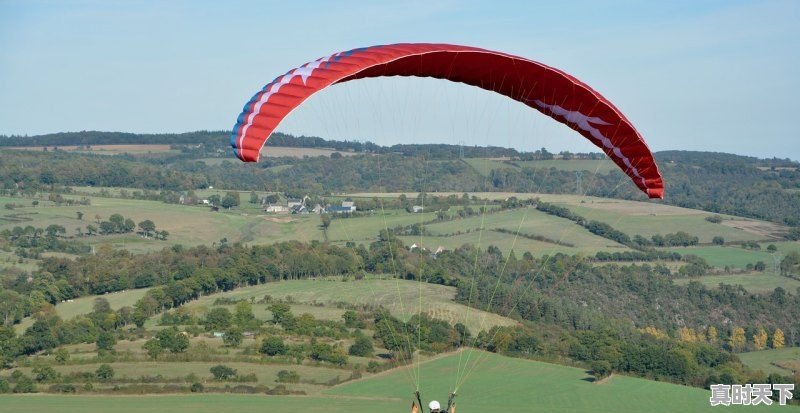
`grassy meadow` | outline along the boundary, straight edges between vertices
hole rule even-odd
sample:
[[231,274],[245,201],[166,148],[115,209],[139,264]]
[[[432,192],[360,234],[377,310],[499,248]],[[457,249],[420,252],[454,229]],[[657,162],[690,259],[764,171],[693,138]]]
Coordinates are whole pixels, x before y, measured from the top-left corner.
[[[434,399],[446,400],[448,393],[458,386],[457,409],[458,413],[487,412],[527,413],[532,412],[610,413],[647,412],[704,412],[717,411],[707,402],[710,394],[707,390],[617,375],[594,384],[587,372],[582,369],[526,360],[515,359],[467,349],[463,351],[422,363],[398,368],[363,379],[345,383],[311,396],[219,395],[202,394],[135,397],[127,396],[68,396],[46,395],[0,396],[0,406],[16,413],[27,413],[56,410],[63,413],[76,413],[88,411],[114,411],[120,413],[138,413],[161,411],[202,413],[235,412],[296,411],[327,413],[348,412],[406,412],[418,383],[424,402]],[[797,407],[783,407],[775,405],[771,408],[764,406],[726,406],[725,411],[770,411],[776,409],[796,411]]]
[[[434,317],[454,323],[463,322],[473,334],[496,325],[514,325],[515,321],[498,315],[481,311],[453,302],[456,288],[396,279],[370,279],[343,281],[335,279],[313,279],[269,283],[206,296],[186,304],[187,308],[199,311],[207,311],[219,297],[235,300],[252,299],[259,300],[268,295],[274,299],[282,299],[292,302],[292,310],[294,314],[310,313],[319,319],[340,319],[345,310],[339,304],[362,305],[375,307],[382,306],[388,309],[394,316],[406,320],[420,311],[420,304],[423,311]],[[266,309],[267,305],[255,305],[253,310],[256,317],[265,320],[271,320],[271,313]]]
[[[432,398],[446,399],[448,392],[453,390],[458,382],[463,383],[458,388],[458,412],[589,412],[593,413],[604,412],[614,413],[635,412],[697,412],[712,411],[708,401],[709,393],[705,390],[616,375],[599,383],[592,383],[589,375],[582,369],[498,356],[494,354],[465,350],[463,354],[456,354],[423,364],[419,373],[419,386],[426,401]],[[395,410],[403,409],[403,404],[409,404],[415,381],[404,372],[396,370],[383,376],[343,384],[325,392],[329,395],[357,397],[369,397],[373,395],[391,396],[399,400]],[[465,373],[461,374],[462,380],[458,380],[460,366]],[[760,406],[752,410],[766,409]]]
[[779,349],[772,349],[742,353],[738,354],[743,363],[754,369],[763,371],[768,374],[773,373],[777,373],[786,376],[790,376],[793,371],[800,371],[800,348],[796,347],[787,347]]

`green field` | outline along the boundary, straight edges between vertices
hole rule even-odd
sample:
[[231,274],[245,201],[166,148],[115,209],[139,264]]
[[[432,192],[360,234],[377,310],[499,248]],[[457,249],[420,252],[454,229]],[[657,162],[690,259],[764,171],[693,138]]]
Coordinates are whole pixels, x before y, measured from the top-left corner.
[[[709,393],[705,390],[622,376],[615,376],[600,383],[592,383],[583,369],[562,366],[532,361],[507,358],[488,353],[475,352],[466,364],[468,373],[464,377],[463,384],[458,390],[458,412],[612,412],[693,412],[712,411],[708,401]],[[352,397],[389,396],[399,399],[397,410],[401,409],[403,402],[407,403],[415,381],[405,372],[395,371],[384,376],[343,384],[325,392],[327,394]],[[435,397],[443,400],[455,385],[459,367],[470,352],[466,350],[460,364],[458,355],[453,355],[423,364],[419,375],[422,394],[428,400]]]
[[[97,296],[89,296],[78,298],[70,302],[68,301],[58,303],[55,307],[56,313],[64,320],[68,320],[73,318],[78,315],[91,313],[95,299],[101,297],[106,299],[109,303],[112,309],[117,310],[122,307],[128,306],[131,307],[146,293],[147,289],[142,289],[135,289],[106,294]],[[33,324],[33,318],[27,317],[14,327],[18,333],[22,332],[28,327]]]
[[[149,201],[92,196],[90,206],[57,206],[42,200],[37,208],[29,206],[12,210],[0,209],[0,230],[29,225],[44,228],[51,224],[57,224],[66,227],[66,236],[74,236],[78,227],[84,232],[87,224],[98,225],[96,216],[105,221],[111,215],[117,213],[138,222],[149,219],[155,223],[158,230],[167,230],[170,234],[167,242],[143,238],[135,234],[83,236],[77,239],[92,245],[110,244],[118,248],[124,248],[136,253],[158,250],[177,243],[185,245],[207,245],[225,238],[230,242],[258,243],[263,244],[289,240],[309,241],[322,238],[319,217],[308,215],[267,215],[249,204],[241,209],[228,211],[212,212],[206,207],[169,204],[158,201]],[[31,199],[13,198],[0,198],[0,203],[11,202],[30,205]],[[241,195],[243,204],[247,204],[248,193]],[[84,213],[82,221],[77,219],[77,211]]]
[[725,247],[719,246],[703,246],[701,247],[673,248],[668,248],[668,250],[677,252],[682,255],[691,254],[704,258],[709,264],[715,267],[722,268],[726,266],[743,269],[749,264],[754,264],[762,260],[768,267],[768,271],[773,272],[774,268],[773,256],[764,250],[756,251],[743,248],[739,246],[729,246]]
[[677,278],[673,280],[677,284],[688,284],[689,281],[697,281],[706,286],[712,288],[716,287],[720,284],[740,285],[748,291],[752,293],[767,293],[771,292],[777,287],[781,287],[791,292],[795,292],[797,288],[800,288],[800,281],[790,278],[766,272],[762,273],[756,273],[725,275],[708,275],[690,279],[686,278]]
[[[463,371],[457,404],[459,413],[484,412],[528,413],[533,412],[612,413],[645,412],[698,412],[715,411],[708,403],[710,393],[706,390],[623,376],[614,376],[600,383],[592,383],[587,373],[582,369],[504,357],[488,353],[466,351],[421,364],[403,367],[364,379],[346,383],[325,391],[320,396],[208,395],[181,395],[134,397],[126,396],[60,396],[46,395],[0,396],[0,405],[9,412],[24,413],[56,410],[62,413],[81,413],[87,411],[113,411],[119,413],[159,412],[163,411],[197,413],[287,411],[299,411],[316,413],[359,412],[408,412],[417,376],[424,403],[435,398],[443,401],[458,381],[459,371]],[[737,411],[768,411],[766,406],[732,406],[723,409]],[[799,409],[774,405],[773,407],[795,412]]]
[[589,232],[584,228],[575,224],[568,220],[547,214],[532,208],[520,209],[489,214],[427,225],[425,230],[434,235],[440,235],[451,234],[469,229],[475,230],[482,227],[487,230],[500,228],[525,234],[542,236],[557,241],[574,245],[576,249],[581,249],[593,253],[599,250],[626,248],[610,240],[600,237]]
[[398,409],[400,402],[395,400],[376,398],[372,399],[331,397],[240,395],[203,394],[205,395],[129,396],[58,396],[46,395],[0,396],[0,403],[5,411],[17,413],[40,413],[44,412],[75,413],[98,412],[131,413],[153,413],[160,412],[183,413],[253,413],[276,412],[331,413],[377,412],[407,411],[407,402],[402,402],[403,409]]
[[705,217],[713,215],[703,211],[667,206],[662,204],[630,201],[605,200],[599,201],[593,200],[589,202],[564,205],[575,213],[587,219],[604,222],[626,233],[632,237],[637,234],[649,238],[657,233],[662,235],[683,231],[698,237],[701,243],[710,243],[714,236],[723,236],[726,242],[754,240],[762,240],[766,237],[748,231],[706,221]]
[[[422,310],[436,318],[446,320],[452,323],[463,322],[474,335],[482,329],[487,329],[495,325],[512,325],[517,322],[501,316],[470,308],[452,301],[455,295],[455,288],[395,279],[374,279],[343,281],[316,279],[318,280],[298,280],[270,283],[249,287],[241,288],[228,292],[206,296],[185,305],[191,308],[200,311],[210,308],[217,298],[242,299],[254,298],[258,300],[268,295],[275,299],[291,299],[293,303],[293,313],[300,314],[304,312],[310,313],[320,319],[340,319],[345,310],[337,307],[338,302],[357,305],[384,306],[394,315],[405,320],[418,313],[422,304]],[[266,309],[267,305],[255,305],[254,313],[259,319],[270,320],[272,315]]]
[[800,371],[800,348],[796,347],[789,347],[785,348],[764,350],[737,354],[744,364],[756,370],[761,370],[768,374],[773,373],[777,373],[786,376],[791,376],[793,370]]
[[[391,229],[397,226],[403,226],[416,224],[423,220],[430,220],[436,216],[432,214],[415,214],[409,213],[404,210],[388,210],[382,211],[378,210],[373,215],[354,218],[347,218],[333,219],[330,226],[327,231],[329,241],[352,241],[358,243],[376,240],[380,231],[387,228]],[[318,224],[319,222],[319,217],[315,217]]]

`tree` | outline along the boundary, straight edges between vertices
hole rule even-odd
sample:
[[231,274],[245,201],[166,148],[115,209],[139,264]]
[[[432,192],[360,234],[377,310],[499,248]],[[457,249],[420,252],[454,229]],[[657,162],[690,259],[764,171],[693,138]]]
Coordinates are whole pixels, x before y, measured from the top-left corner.
[[108,380],[114,377],[115,373],[113,368],[107,364],[101,364],[95,372],[96,377],[101,380]]
[[784,347],[785,341],[785,337],[783,331],[778,328],[773,332],[772,347],[774,349],[779,349]]
[[25,313],[24,310],[28,305],[28,300],[23,296],[15,291],[0,289],[0,326],[9,326],[22,319]]
[[218,365],[211,368],[210,367],[210,371],[213,375],[216,380],[226,380],[235,377],[237,374],[237,370],[223,365]]
[[130,218],[126,218],[124,222],[122,228],[122,232],[127,233],[133,232],[135,230],[136,226],[135,222]]
[[259,350],[263,354],[268,356],[285,355],[287,352],[287,348],[283,341],[282,337],[275,336],[271,336],[264,339]]
[[320,216],[321,220],[321,224],[323,228],[323,229],[327,230],[329,227],[331,223],[332,219],[330,215],[331,214],[323,213]]
[[113,332],[109,331],[101,331],[98,335],[97,341],[96,342],[96,346],[98,350],[102,350],[109,351],[113,350],[116,343],[116,338]]
[[242,343],[243,339],[243,334],[241,329],[237,326],[232,326],[224,332],[223,338],[223,342],[225,346],[232,347],[238,347]]
[[57,380],[59,376],[59,373],[55,371],[52,367],[48,366],[42,366],[38,367],[33,367],[32,372],[36,381],[40,383],[43,382],[49,382]]
[[233,207],[238,205],[238,201],[232,195],[228,194],[227,194],[222,198],[221,202],[221,206],[226,209],[229,209]]
[[764,328],[760,327],[757,333],[753,335],[754,346],[756,350],[762,350],[766,348],[767,344],[768,336]]
[[147,341],[143,346],[149,357],[156,359],[162,354],[164,353],[164,349],[161,345],[160,340],[154,338]]
[[112,214],[109,218],[109,223],[110,221],[113,225],[113,232],[124,232],[124,217],[120,214]]
[[276,303],[269,306],[268,309],[272,312],[273,318],[272,322],[282,325],[285,329],[289,325],[294,321],[294,317],[292,313],[289,305],[284,303]]
[[54,356],[55,359],[58,364],[66,364],[66,362],[70,360],[70,355],[68,351],[64,348],[62,347],[55,351]]
[[155,231],[156,227],[153,221],[148,219],[138,223],[138,225],[142,232],[145,238],[147,238],[148,237],[150,233]]
[[718,336],[717,329],[713,326],[709,326],[707,332],[707,334],[708,342],[712,344],[716,344]]
[[744,329],[740,327],[738,327],[733,330],[729,340],[729,346],[732,351],[736,352],[740,351],[745,348],[746,339]]
[[37,392],[36,384],[29,376],[22,375],[17,381],[13,389],[13,393],[33,393]]
[[240,301],[235,306],[233,318],[233,322],[241,328],[246,330],[253,329],[257,328],[260,323],[255,317],[252,310],[252,305],[247,301]]
[[186,351],[189,346],[189,340],[186,334],[178,331],[176,327],[160,330],[155,337],[159,342],[160,347],[173,353],[181,353]]
[[259,199],[258,196],[255,191],[251,191],[250,196],[249,203],[253,204],[257,204],[259,203]]
[[771,253],[777,252],[777,247],[773,244],[769,244],[767,248],[767,250],[770,254]]
[[791,251],[784,258],[780,264],[781,275],[785,275],[800,274],[800,252],[796,251]]
[[610,375],[612,371],[611,365],[608,361],[604,360],[596,360],[591,365],[592,374],[595,376],[595,380],[600,380]]
[[715,236],[714,238],[713,236],[712,243],[715,245],[724,245],[725,243],[725,239],[721,236]]
[[213,206],[220,206],[220,202],[221,200],[220,196],[216,194],[209,196],[208,199],[209,203]]
[[221,331],[228,328],[232,322],[232,316],[229,310],[224,307],[215,307],[206,314],[205,320],[201,323],[204,324],[207,331]]
[[356,312],[352,310],[346,310],[342,317],[347,328],[364,328],[364,323]]
[[355,340],[354,344],[349,347],[348,352],[351,356],[372,357],[374,350],[372,340],[362,334],[358,334]]
[[84,215],[84,213],[80,211],[77,211],[76,214],[78,220],[82,220],[82,219]]

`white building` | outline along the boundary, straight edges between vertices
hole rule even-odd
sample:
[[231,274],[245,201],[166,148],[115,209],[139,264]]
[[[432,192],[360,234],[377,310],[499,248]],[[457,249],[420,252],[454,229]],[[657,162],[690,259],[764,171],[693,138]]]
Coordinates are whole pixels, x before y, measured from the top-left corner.
[[268,205],[264,210],[265,212],[270,213],[287,213],[289,212],[289,208],[287,206],[279,205]]

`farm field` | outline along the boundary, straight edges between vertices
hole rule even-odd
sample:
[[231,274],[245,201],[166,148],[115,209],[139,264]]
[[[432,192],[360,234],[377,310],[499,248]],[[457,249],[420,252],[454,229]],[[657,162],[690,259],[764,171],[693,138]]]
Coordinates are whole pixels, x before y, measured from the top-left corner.
[[[623,376],[614,376],[599,383],[592,383],[583,369],[499,356],[494,354],[466,350],[461,354],[456,353],[424,363],[419,366],[420,388],[424,403],[434,398],[443,400],[453,388],[460,367],[467,367],[462,386],[458,389],[458,412],[463,413],[495,411],[512,413],[547,412],[603,413],[654,412],[707,412],[716,411],[709,404],[707,390]],[[406,366],[360,380],[339,385],[316,396],[218,395],[203,394],[136,397],[126,396],[64,396],[46,395],[0,396],[2,406],[16,413],[28,413],[57,410],[62,413],[81,413],[87,411],[113,411],[121,413],[139,413],[159,411],[203,413],[234,412],[299,411],[315,413],[333,413],[379,411],[383,412],[406,411],[411,401],[416,366]],[[725,409],[735,411],[769,411],[765,406],[732,406]],[[798,410],[791,407],[777,407],[789,411]]]
[[726,275],[707,275],[695,278],[674,278],[675,284],[687,284],[691,281],[697,281],[706,286],[712,288],[716,287],[720,284],[740,285],[748,291],[752,293],[768,293],[773,291],[777,286],[793,292],[800,287],[800,281],[768,272],[757,273]]
[[705,259],[710,265],[720,268],[727,266],[734,268],[744,269],[749,264],[754,264],[761,260],[767,265],[768,271],[774,271],[774,265],[772,255],[764,250],[756,251],[743,248],[734,244],[733,246],[708,246],[679,248],[673,247],[666,250],[678,252],[682,255],[691,254]]
[[[495,325],[515,325],[515,321],[498,315],[470,308],[451,301],[455,296],[455,288],[396,279],[372,279],[344,281],[333,279],[297,280],[269,283],[251,287],[240,288],[233,291],[206,296],[186,304],[187,308],[200,310],[210,308],[216,299],[221,298],[236,300],[255,298],[259,300],[268,295],[275,299],[292,300],[294,314],[307,312],[321,319],[340,319],[345,310],[337,307],[337,303],[386,307],[395,317],[406,320],[420,311],[419,304],[431,316],[454,323],[463,322],[474,335],[482,329],[487,329]],[[255,316],[266,320],[271,320],[271,314],[266,309],[266,305],[257,305],[253,308]]]
[[714,236],[723,236],[726,242],[736,241],[759,240],[766,239],[762,234],[713,223],[706,221],[705,217],[713,215],[703,211],[660,205],[658,208],[649,203],[629,201],[605,200],[601,202],[591,202],[576,204],[568,203],[567,207],[575,213],[587,219],[604,222],[626,233],[632,237],[637,234],[649,238],[656,234],[675,233],[679,231],[683,231],[698,237],[701,243],[710,243]]
[[568,220],[550,215],[532,208],[524,208],[510,211],[506,211],[433,224],[426,225],[425,230],[434,235],[444,235],[451,234],[468,229],[475,230],[482,227],[486,230],[500,228],[515,232],[518,230],[522,234],[543,236],[552,240],[572,244],[577,248],[593,251],[609,248],[623,248],[625,247],[612,241],[593,234],[581,227]]
[[[353,218],[345,218],[333,219],[327,231],[329,241],[352,241],[358,243],[364,241],[373,241],[377,239],[380,231],[387,228],[391,229],[397,226],[403,226],[416,224],[421,222],[421,220],[430,220],[436,216],[432,214],[413,214],[409,213],[404,210],[387,210],[383,211],[376,211],[372,216],[364,216]],[[315,216],[316,222],[319,223],[319,217]]]
[[[561,366],[533,361],[508,358],[489,353],[475,352],[467,364],[467,371],[463,385],[458,388],[458,412],[592,412],[698,412],[713,411],[708,402],[709,394],[706,390],[616,375],[599,383],[592,383],[584,369]],[[402,408],[403,403],[408,404],[414,386],[409,376],[401,371],[395,370],[388,374],[343,384],[326,391],[325,394],[341,396],[368,397],[376,395],[389,396],[401,400],[395,410]],[[459,365],[464,366],[463,361],[471,351],[466,349],[460,363],[458,354],[430,361],[421,366],[420,378],[423,397],[428,401],[432,398],[445,399],[455,384]],[[763,405],[751,408],[766,410]]]
[[[399,236],[404,244],[408,246],[415,244],[434,251],[439,247],[450,250],[456,249],[466,244],[472,244],[484,249],[491,245],[499,248],[505,256],[513,250],[518,257],[527,252],[537,257],[545,255],[552,255],[559,252],[566,254],[588,253],[595,254],[591,250],[587,250],[571,247],[521,237],[516,237],[512,234],[501,233],[494,231],[474,231],[467,233],[446,237],[424,236]],[[627,250],[627,248],[620,248],[619,251]]]
[[779,349],[773,349],[743,353],[737,354],[743,363],[754,369],[761,370],[768,374],[777,373],[786,376],[791,376],[792,371],[800,371],[800,348],[796,347],[786,347]]
[[[58,303],[55,307],[56,314],[64,320],[68,320],[82,314],[87,314],[92,311],[94,300],[100,297],[105,298],[109,303],[111,309],[115,310],[127,306],[132,307],[139,299],[145,295],[147,288],[134,289],[112,293],[96,296],[87,296],[75,299],[70,302],[64,302]],[[32,324],[34,320],[30,317],[25,317],[20,323],[15,326],[16,331],[20,334]]]
[[[134,253],[158,250],[177,243],[189,246],[202,244],[207,245],[225,238],[230,242],[259,243],[272,243],[287,240],[309,241],[322,238],[322,233],[319,229],[319,217],[308,215],[266,215],[256,208],[252,210],[255,214],[244,213],[240,210],[212,212],[206,207],[171,204],[155,201],[99,197],[90,197],[91,206],[57,206],[47,201],[41,201],[38,207],[27,206],[10,210],[0,210],[0,230],[33,224],[42,228],[52,224],[65,226],[67,236],[74,236],[78,228],[85,232],[86,225],[92,224],[97,226],[96,216],[106,219],[116,213],[139,222],[148,218],[155,223],[158,230],[167,230],[170,234],[167,242],[143,238],[135,234],[82,237],[81,240],[92,245],[108,244],[127,249]],[[13,203],[30,205],[30,199],[2,197],[0,203]],[[82,221],[77,218],[77,211],[84,213]],[[244,205],[247,195],[242,194]]]

